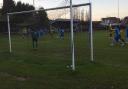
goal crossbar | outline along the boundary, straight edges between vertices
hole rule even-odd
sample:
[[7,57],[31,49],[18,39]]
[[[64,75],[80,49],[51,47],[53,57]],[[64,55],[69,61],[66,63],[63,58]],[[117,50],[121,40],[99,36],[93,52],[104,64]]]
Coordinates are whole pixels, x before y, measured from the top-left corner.
[[[70,6],[64,6],[62,7],[49,8],[45,9],[33,10],[25,11],[17,12],[7,13],[7,15],[9,15],[22,14],[29,13],[43,11],[48,11],[52,10],[63,9],[70,8]],[[90,3],[86,3],[84,4],[72,5],[72,7],[75,7],[86,6],[90,5]]]

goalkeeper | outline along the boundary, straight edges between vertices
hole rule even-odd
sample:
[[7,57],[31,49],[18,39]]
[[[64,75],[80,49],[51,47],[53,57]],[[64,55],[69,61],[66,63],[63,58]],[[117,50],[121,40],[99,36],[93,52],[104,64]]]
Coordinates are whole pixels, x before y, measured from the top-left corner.
[[38,41],[39,35],[37,30],[36,29],[32,29],[31,33],[32,41],[33,48],[37,48],[38,46]]

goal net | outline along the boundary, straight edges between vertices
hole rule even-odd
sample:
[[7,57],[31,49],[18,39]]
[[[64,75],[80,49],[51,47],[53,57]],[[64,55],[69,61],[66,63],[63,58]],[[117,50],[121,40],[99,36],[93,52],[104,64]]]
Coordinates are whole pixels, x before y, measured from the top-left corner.
[[[75,59],[82,59],[85,57],[86,59],[90,59],[90,57],[92,62],[93,60],[93,47],[92,34],[91,7],[91,3],[86,3],[88,4],[83,4],[68,6],[59,7],[47,9],[42,8],[38,10],[24,11],[20,12],[8,13],[7,17],[8,21],[8,26],[9,42],[10,52],[18,53],[26,55],[34,55],[38,57],[41,57],[45,59],[50,59],[59,60],[59,59],[65,63],[65,64],[70,63],[71,60],[68,59],[72,59],[72,69],[75,70]],[[85,56],[84,54],[86,54],[86,58]]]

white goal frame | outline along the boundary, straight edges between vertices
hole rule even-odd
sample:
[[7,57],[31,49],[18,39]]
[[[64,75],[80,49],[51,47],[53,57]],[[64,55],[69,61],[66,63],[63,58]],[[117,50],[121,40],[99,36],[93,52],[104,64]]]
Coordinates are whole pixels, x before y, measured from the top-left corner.
[[70,0],[70,6],[66,6],[53,8],[43,9],[37,10],[33,10],[25,11],[17,12],[7,13],[7,17],[8,31],[9,46],[9,52],[12,53],[12,45],[11,38],[10,29],[11,31],[10,24],[10,17],[11,15],[22,14],[36,12],[45,10],[46,11],[55,10],[59,9],[70,8],[70,21],[71,29],[70,27],[71,31],[71,42],[72,56],[72,65],[71,65],[73,72],[75,69],[75,60],[74,45],[74,34],[73,29],[74,31],[73,26],[73,7],[88,6],[89,6],[89,10],[90,20],[89,32],[90,30],[90,59],[93,63],[94,59],[93,44],[93,34],[92,19],[92,3],[91,2],[89,3],[82,4],[72,5],[72,0]]

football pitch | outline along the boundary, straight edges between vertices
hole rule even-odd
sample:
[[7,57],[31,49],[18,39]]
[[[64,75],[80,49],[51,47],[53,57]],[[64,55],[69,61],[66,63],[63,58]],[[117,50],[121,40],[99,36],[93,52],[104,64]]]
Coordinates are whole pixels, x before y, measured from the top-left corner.
[[118,44],[114,46],[110,46],[110,41],[108,37],[108,33],[105,31],[95,31],[94,34],[94,63],[90,62],[90,56],[89,37],[87,32],[82,32],[76,33],[74,34],[75,44],[75,55],[76,71],[72,71],[70,67],[71,63],[71,53],[70,34],[65,32],[65,36],[64,40],[58,38],[57,34],[51,35],[53,36],[47,35],[46,35],[40,38],[39,41],[38,45],[38,49],[34,49],[32,48],[32,44],[31,37],[24,37],[23,39],[22,35],[12,35],[12,51],[11,55],[9,52],[8,37],[9,36],[0,34],[0,89],[128,89],[128,43],[126,46],[122,47]]

